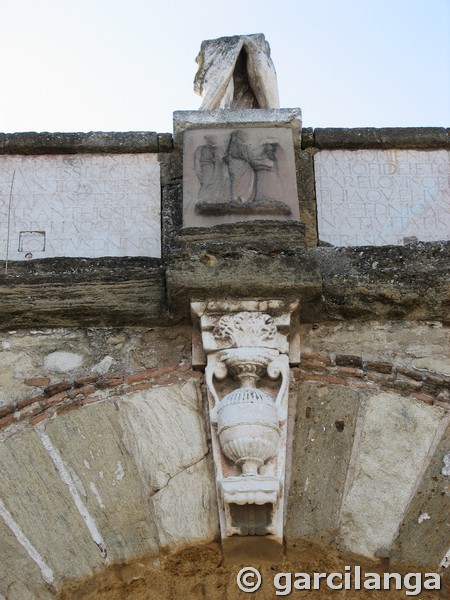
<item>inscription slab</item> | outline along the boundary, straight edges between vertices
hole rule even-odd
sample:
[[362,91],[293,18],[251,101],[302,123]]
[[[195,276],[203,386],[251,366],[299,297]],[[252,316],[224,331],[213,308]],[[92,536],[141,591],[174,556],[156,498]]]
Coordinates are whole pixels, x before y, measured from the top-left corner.
[[207,226],[259,219],[299,220],[299,208],[296,181],[294,152],[292,131],[288,128],[264,127],[249,128],[217,128],[189,130],[184,135],[183,182],[184,226]]
[[140,256],[161,257],[160,220],[160,187],[159,164],[154,154],[102,154],[21,156],[13,155],[0,157],[0,259],[21,260],[50,257],[67,257]]
[[425,151],[392,149],[388,150],[345,150],[321,151],[315,155],[315,167],[319,239],[337,246],[386,245],[400,245],[416,241],[437,241],[450,240],[450,152],[446,150]]

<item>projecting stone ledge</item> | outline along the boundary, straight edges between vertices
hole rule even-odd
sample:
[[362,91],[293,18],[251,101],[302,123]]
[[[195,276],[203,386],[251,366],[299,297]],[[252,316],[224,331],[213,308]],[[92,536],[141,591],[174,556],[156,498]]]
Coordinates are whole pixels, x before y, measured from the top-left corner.
[[131,258],[122,257],[93,259],[84,258],[53,258],[30,261],[15,261],[9,263],[5,275],[5,262],[0,260],[0,326],[6,328],[27,327],[90,326],[163,324],[167,319],[166,312],[164,271],[161,260],[141,257]]
[[171,250],[167,263],[153,258],[101,258],[97,259],[61,258],[11,262],[5,275],[5,262],[0,262],[0,325],[6,328],[25,327],[163,325],[190,319],[189,303],[191,299],[235,297],[300,298],[300,314],[302,323],[349,319],[365,320],[374,319],[449,320],[450,288],[448,269],[450,262],[450,242],[420,243],[403,246],[343,248],[325,247],[305,249],[303,224],[292,222],[280,222],[269,227],[266,221],[212,227],[207,229],[193,228],[184,230],[177,243]]
[[188,315],[190,299],[234,297],[290,297],[300,299],[300,322],[310,322],[339,319],[403,319],[423,320],[430,319],[448,321],[448,307],[450,303],[450,282],[448,276],[448,265],[450,261],[450,242],[420,243],[403,246],[344,248],[316,248],[304,249],[292,232],[276,242],[269,237],[264,241],[248,229],[246,237],[241,235],[241,242],[226,243],[220,235],[226,226],[212,227],[204,237],[187,235],[172,253],[166,275],[170,312],[180,318]]

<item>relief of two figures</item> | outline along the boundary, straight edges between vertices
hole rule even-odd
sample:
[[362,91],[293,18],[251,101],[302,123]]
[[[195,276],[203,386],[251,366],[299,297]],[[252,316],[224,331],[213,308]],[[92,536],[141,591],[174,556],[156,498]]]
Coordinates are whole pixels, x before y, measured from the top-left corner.
[[226,214],[224,213],[291,215],[291,209],[281,198],[283,194],[283,186],[280,177],[279,166],[284,157],[284,150],[278,142],[244,130],[234,130],[225,139],[219,140],[213,135],[206,135],[204,139],[205,143],[198,146],[194,154],[194,165],[196,174],[200,183],[196,212],[203,214]]

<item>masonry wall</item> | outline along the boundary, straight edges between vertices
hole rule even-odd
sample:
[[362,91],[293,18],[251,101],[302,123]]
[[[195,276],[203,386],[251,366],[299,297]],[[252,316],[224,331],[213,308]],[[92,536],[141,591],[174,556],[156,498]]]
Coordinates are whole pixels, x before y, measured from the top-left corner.
[[[245,224],[213,227],[209,230],[181,230],[181,153],[168,134],[18,134],[1,136],[3,157],[58,157],[58,168],[91,168],[90,156],[150,156],[149,162],[161,170],[161,255],[6,258],[0,265],[1,351],[0,371],[1,537],[0,594],[8,600],[60,598],[169,598],[176,594],[186,597],[236,598],[236,565],[222,565],[212,460],[209,442],[202,372],[192,369],[189,300],[207,297],[285,297],[301,299],[301,366],[291,370],[289,457],[285,563],[262,567],[268,581],[272,570],[342,570],[345,564],[362,564],[379,571],[419,569],[443,572],[446,588],[439,594],[425,591],[420,598],[444,598],[448,591],[449,534],[450,388],[450,326],[449,244],[444,237],[428,242],[410,240],[400,245],[332,247],[319,241],[315,158],[322,152],[373,150],[449,151],[448,130],[306,130],[296,157],[302,226]],[[42,236],[22,236],[22,243],[39,244]],[[2,191],[3,206],[10,204],[10,187]],[[259,597],[274,597],[272,588],[263,588]],[[394,592],[379,592],[379,597],[404,597]],[[71,165],[60,158],[77,158]]]

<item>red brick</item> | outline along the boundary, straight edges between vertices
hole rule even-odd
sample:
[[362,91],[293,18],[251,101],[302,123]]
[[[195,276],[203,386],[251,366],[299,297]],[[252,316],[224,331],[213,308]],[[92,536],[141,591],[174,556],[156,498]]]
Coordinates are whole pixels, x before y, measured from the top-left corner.
[[66,399],[68,396],[66,392],[62,392],[54,395],[42,402],[42,407],[45,409]]
[[419,400],[431,405],[434,404],[434,398],[431,396],[425,394],[419,393],[413,393],[412,396]]
[[185,376],[185,377],[187,381],[194,379],[201,379],[204,377],[204,373],[200,371],[192,371]]
[[395,388],[408,393],[422,389],[422,382],[407,378],[401,375],[397,375],[395,379],[394,384]]
[[52,415],[54,413],[49,412],[45,412],[41,414],[31,418],[28,423],[33,426],[44,420],[49,419]]
[[364,375],[364,371],[361,369],[350,367],[344,367],[338,366],[332,368],[332,373],[339,374],[347,377],[351,377],[362,378]]
[[15,410],[15,408],[14,404],[9,404],[0,407],[0,418],[1,418],[9,414]]
[[140,383],[130,386],[125,387],[122,391],[123,394],[133,393],[134,392],[153,388],[156,385],[152,382],[147,382],[145,383]]
[[302,359],[300,364],[302,369],[307,370],[315,371],[319,371],[323,372],[326,368],[326,367],[325,363],[318,361],[308,360],[304,360]]
[[124,380],[128,375],[128,373],[126,372],[111,372],[113,373],[108,373],[104,375],[103,375],[102,379],[120,379]]
[[70,412],[77,409],[81,407],[81,405],[82,405],[80,400],[76,400],[71,403],[60,406],[56,409],[56,414],[58,415]]
[[377,385],[374,382],[368,381],[351,380],[350,385],[353,387],[365,389],[377,389]]
[[67,380],[64,380],[64,381],[57,383],[47,387],[44,391],[45,395],[49,397],[60,393],[68,390],[72,388],[72,383]]
[[362,367],[362,359],[360,356],[350,355],[336,355],[335,363],[337,366]]
[[392,373],[393,368],[391,363],[384,362],[378,361],[368,361],[364,363],[364,368],[368,371],[374,371],[379,373],[388,374]]
[[180,383],[179,377],[175,375],[173,376],[168,378],[163,381],[165,382],[161,382],[162,384],[167,385],[176,384]]
[[412,369],[410,369],[405,367],[397,366],[396,369],[397,373],[401,374],[406,377],[408,377],[417,381],[422,381],[423,378],[421,373]]
[[42,412],[42,408],[40,404],[38,403],[34,405],[32,405],[14,413],[14,417],[16,421],[20,421],[33,416],[41,412]]
[[111,378],[107,379],[101,379],[101,380],[97,382],[96,387],[99,389],[103,389],[116,387],[124,383],[124,379],[123,377],[115,379]]
[[188,371],[192,369],[192,365],[189,363],[184,363],[186,364],[179,365],[177,368],[178,371],[180,372],[184,372]]
[[295,367],[291,369],[291,371],[294,381],[299,381],[301,378],[301,372],[300,368],[296,367]]
[[316,381],[326,383],[341,385],[349,385],[346,379],[336,377],[336,376],[325,374],[320,374],[302,373],[302,379],[305,381]]
[[366,374],[366,378],[372,381],[374,381],[380,383],[393,382],[395,377],[391,374],[384,374],[377,372],[371,371],[367,371]]
[[74,386],[77,387],[81,387],[88,384],[92,383],[100,379],[100,375],[86,375],[88,376],[79,377],[74,380]]
[[79,395],[88,395],[93,393],[96,391],[96,387],[93,385],[84,385],[86,386],[76,388],[68,392],[68,397],[72,399]]
[[14,415],[12,414],[9,415],[0,419],[0,428],[4,428],[9,426],[10,425],[14,422]]
[[87,397],[86,397],[81,400],[82,404],[83,405],[87,405],[95,403],[101,401],[99,400],[103,399],[97,396],[89,396]]
[[40,387],[44,387],[49,386],[50,382],[51,384],[51,378],[41,377],[39,378],[38,377],[34,378],[25,379],[23,384],[30,386]]
[[155,368],[149,368],[151,369],[146,369],[132,374],[127,377],[127,383],[133,383],[143,381],[148,379],[151,378],[157,369]]
[[316,362],[320,362],[326,365],[330,365],[331,363],[331,359],[328,355],[324,354],[316,353],[302,353],[301,356],[301,361],[306,360],[314,361]]
[[41,401],[45,399],[44,396],[40,395],[38,396],[34,396],[30,398],[24,399],[17,402],[16,405],[17,409],[21,409],[26,407],[30,405]]
[[446,378],[445,376],[437,375],[426,374],[425,376],[425,380],[428,385],[430,385],[438,387],[450,388],[450,379]]
[[162,377],[171,373],[177,370],[177,366],[175,365],[171,365],[173,366],[169,366],[155,369],[155,370],[152,376],[153,378],[157,378]]

